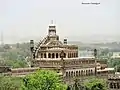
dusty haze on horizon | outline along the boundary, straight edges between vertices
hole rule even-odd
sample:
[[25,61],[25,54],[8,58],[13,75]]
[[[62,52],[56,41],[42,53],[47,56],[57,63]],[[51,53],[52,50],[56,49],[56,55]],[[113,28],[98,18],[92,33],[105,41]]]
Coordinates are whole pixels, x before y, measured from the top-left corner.
[[[50,25],[51,20],[53,20],[57,27],[57,34],[63,39],[64,37],[71,41],[79,41],[83,42],[98,41],[118,41],[120,37],[120,24],[119,26],[120,20],[120,9],[120,0],[0,0],[0,32],[3,32],[4,36],[4,42],[7,43],[11,43],[23,41],[27,41],[31,39],[33,39],[37,40],[42,38],[47,35],[48,29],[47,31],[49,23]],[[90,2],[88,1],[95,2],[100,2],[100,5],[84,5],[80,3],[84,2]]]

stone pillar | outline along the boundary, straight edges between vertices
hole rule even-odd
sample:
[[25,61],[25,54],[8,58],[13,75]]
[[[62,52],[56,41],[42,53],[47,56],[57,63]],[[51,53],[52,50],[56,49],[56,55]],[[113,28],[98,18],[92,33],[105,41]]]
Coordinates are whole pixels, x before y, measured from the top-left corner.
[[74,71],[74,78],[76,75],[76,71]]
[[56,54],[54,52],[54,60],[56,58]]
[[38,54],[38,58],[41,58],[41,56],[39,52]]
[[88,70],[86,70],[86,77],[88,73]]
[[120,83],[118,81],[117,84],[117,88],[120,89]]
[[113,84],[113,89],[115,89],[116,85],[115,87],[115,82],[111,83]]
[[66,54],[66,58],[68,58],[68,51]]
[[60,58],[60,53],[58,53],[58,58]]
[[50,53],[50,58],[52,58],[52,53]]
[[76,72],[74,70],[74,78],[76,76]]
[[108,85],[109,89],[113,89],[113,83],[111,82],[109,82],[109,87]]
[[79,70],[79,76],[81,76],[81,72]]
[[46,52],[46,58],[48,58],[48,52]]
[[69,77],[71,77],[71,74],[69,70]]
[[56,57],[56,53],[54,51],[54,60]]
[[117,87],[117,83],[115,83],[115,89],[119,88]]

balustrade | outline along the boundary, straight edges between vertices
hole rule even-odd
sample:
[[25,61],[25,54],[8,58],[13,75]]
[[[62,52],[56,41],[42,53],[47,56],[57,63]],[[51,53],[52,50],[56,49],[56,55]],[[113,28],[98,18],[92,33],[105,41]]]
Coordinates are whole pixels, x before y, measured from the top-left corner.
[[94,68],[90,68],[92,69],[87,69],[75,70],[66,71],[66,77],[73,77],[86,76],[93,75],[94,71]]

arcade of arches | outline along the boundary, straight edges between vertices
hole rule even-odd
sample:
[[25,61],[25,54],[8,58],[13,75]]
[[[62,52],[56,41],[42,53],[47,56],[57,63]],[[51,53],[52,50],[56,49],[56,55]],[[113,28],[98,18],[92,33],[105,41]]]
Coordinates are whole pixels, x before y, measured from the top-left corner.
[[70,70],[67,70],[66,73],[66,77],[73,77],[84,76],[85,75],[86,76],[93,75],[95,71],[95,69],[93,68],[85,68],[83,69]]
[[[38,57],[41,58],[60,58],[60,53],[41,53],[41,55],[40,53]],[[65,57],[63,58],[77,58],[78,57],[78,53],[76,52],[74,53],[64,53],[65,55],[64,54]]]
[[109,88],[111,89],[120,90],[120,82],[113,82],[109,83]]
[[109,75],[108,80],[108,84],[109,90],[120,90],[120,79],[119,75],[115,74],[117,75]]

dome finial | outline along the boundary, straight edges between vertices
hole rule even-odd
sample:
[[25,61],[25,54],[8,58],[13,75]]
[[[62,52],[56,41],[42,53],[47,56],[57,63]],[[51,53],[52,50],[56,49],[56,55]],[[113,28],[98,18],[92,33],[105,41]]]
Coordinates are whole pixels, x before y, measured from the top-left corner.
[[51,20],[51,24],[53,24],[53,20]]

